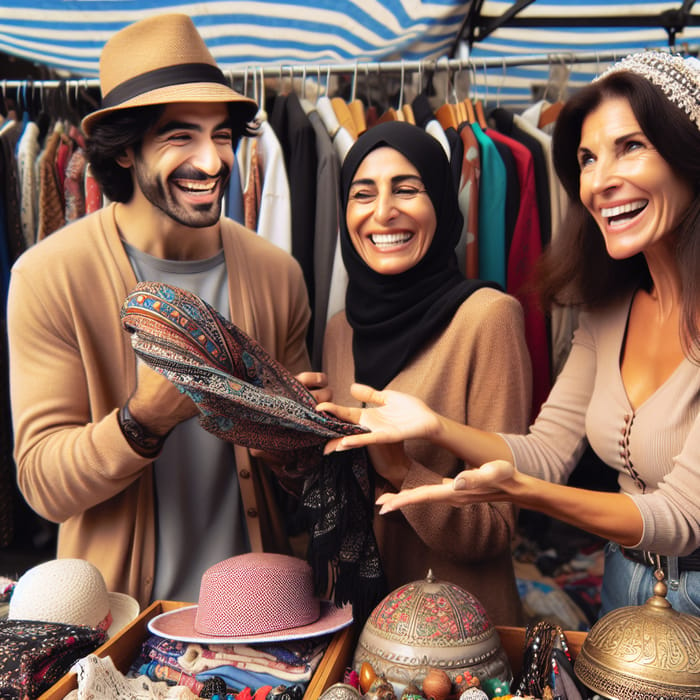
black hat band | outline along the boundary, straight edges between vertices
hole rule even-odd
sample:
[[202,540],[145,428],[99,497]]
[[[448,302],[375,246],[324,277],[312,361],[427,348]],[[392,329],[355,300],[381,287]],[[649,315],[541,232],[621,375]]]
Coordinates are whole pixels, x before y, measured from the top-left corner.
[[226,79],[220,68],[204,63],[193,63],[189,64],[180,64],[153,70],[134,77],[125,81],[113,89],[102,99],[101,108],[105,109],[117,106],[143,94],[160,88],[187,83],[197,83],[202,82],[217,83],[229,87]]

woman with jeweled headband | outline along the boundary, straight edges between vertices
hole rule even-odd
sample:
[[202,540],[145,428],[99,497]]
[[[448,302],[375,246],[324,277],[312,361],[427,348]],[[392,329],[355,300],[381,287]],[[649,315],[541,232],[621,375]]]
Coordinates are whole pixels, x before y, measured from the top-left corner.
[[[677,611],[700,615],[700,281],[700,71],[697,59],[644,51],[627,57],[573,96],[560,113],[553,137],[554,164],[570,198],[570,210],[553,247],[546,252],[541,271],[542,300],[547,304],[570,304],[582,309],[570,355],[536,421],[526,436],[485,432],[446,418],[410,395],[353,386],[354,399],[379,405],[365,410],[328,404],[318,406],[372,429],[370,434],[340,439],[327,449],[426,438],[477,467],[441,484],[381,496],[382,513],[407,512],[416,503],[446,502],[459,507],[484,500],[503,500],[547,514],[607,539],[601,615],[620,606],[642,604],[653,594],[654,572],[661,565],[667,578],[669,601]],[[618,475],[619,490],[611,494],[565,486],[587,442]]]

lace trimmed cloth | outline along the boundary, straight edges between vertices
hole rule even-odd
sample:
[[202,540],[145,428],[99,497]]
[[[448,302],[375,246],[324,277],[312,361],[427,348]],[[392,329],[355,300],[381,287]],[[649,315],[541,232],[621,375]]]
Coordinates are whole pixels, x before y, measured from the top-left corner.
[[285,465],[282,476],[303,479],[300,517],[310,533],[309,561],[314,571],[317,593],[326,593],[331,575],[336,605],[352,602],[354,618],[362,623],[386,592],[386,584],[372,527],[374,491],[367,454],[364,449],[323,455],[323,445],[332,438],[363,432],[363,428],[315,410],[316,401],[310,391],[253,339],[193,293],[164,283],[140,282],[128,296],[122,307],[122,325],[131,335],[131,344],[137,356],[187,394],[200,409],[199,421],[206,430],[224,440],[276,455]]
[[71,669],[77,676],[78,688],[67,695],[65,700],[194,700],[199,697],[184,685],[172,685],[162,681],[153,681],[146,677],[128,678],[118,670],[109,656],[103,658],[91,654],[76,662]]

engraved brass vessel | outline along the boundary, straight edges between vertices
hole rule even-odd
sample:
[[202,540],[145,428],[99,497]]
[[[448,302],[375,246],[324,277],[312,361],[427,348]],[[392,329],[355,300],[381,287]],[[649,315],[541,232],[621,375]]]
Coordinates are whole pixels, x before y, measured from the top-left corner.
[[644,605],[619,608],[605,615],[592,626],[575,661],[574,671],[583,684],[603,697],[615,700],[697,700],[700,696],[700,618],[675,611],[666,598],[667,588],[661,571],[657,571],[654,593]]
[[398,698],[411,682],[420,687],[431,669],[442,669],[453,681],[455,676],[466,671],[480,678],[498,678],[509,684],[512,679],[512,671],[495,626],[491,623],[485,609],[475,596],[457,585],[437,579],[430,570],[425,580],[414,581],[397,588],[381,601],[367,620],[359,637],[353,660],[353,668],[360,672],[363,663],[368,662],[375,672],[384,676],[393,686]]

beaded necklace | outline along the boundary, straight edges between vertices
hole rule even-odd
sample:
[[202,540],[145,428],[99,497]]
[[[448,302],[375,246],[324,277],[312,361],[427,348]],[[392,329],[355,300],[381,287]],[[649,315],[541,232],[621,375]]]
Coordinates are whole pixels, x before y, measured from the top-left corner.
[[561,649],[568,659],[572,661],[565,635],[560,626],[545,621],[541,621],[527,628],[522,671],[515,693],[515,697],[531,696],[542,698],[552,698],[555,685],[556,675],[560,672],[559,665],[556,659],[555,649]]

